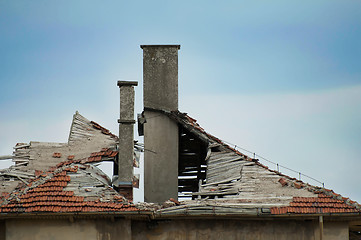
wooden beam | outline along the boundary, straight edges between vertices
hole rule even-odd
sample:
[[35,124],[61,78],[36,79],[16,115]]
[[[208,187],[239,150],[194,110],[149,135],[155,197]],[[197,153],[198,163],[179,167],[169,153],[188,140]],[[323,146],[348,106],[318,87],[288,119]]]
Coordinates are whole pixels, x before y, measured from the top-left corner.
[[9,160],[13,158],[13,156],[11,155],[2,155],[4,156],[0,156],[0,160]]

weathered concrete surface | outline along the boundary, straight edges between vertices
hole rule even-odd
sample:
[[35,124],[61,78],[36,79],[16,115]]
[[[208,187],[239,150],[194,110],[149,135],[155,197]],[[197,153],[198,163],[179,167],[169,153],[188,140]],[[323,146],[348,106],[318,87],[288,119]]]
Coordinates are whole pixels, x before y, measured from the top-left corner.
[[118,81],[118,85],[120,89],[120,108],[119,131],[119,135],[118,174],[118,178],[121,185],[131,185],[133,174],[133,161],[134,139],[134,126],[133,128],[134,120],[134,88],[137,84],[137,82],[132,82]]
[[144,141],[145,145],[144,160],[145,164],[144,179],[144,198],[145,202],[149,202],[162,203],[170,198],[177,199],[178,193],[178,137],[179,133],[177,124],[164,115],[157,112],[145,111],[144,115],[145,115],[146,122],[144,125]]
[[133,129],[133,124],[120,124],[119,129],[119,153],[118,158],[119,156],[118,173],[118,178],[122,185],[127,185],[127,184],[131,185],[133,174],[133,155],[134,143],[133,139],[134,135]]
[[324,225],[324,239],[327,240],[348,240],[349,238],[349,231],[348,222],[325,222]]
[[142,45],[143,53],[143,83],[145,116],[144,133],[145,154],[144,157],[145,166],[144,197],[145,201],[161,203],[171,198],[177,199],[178,191],[178,126],[167,117],[158,112],[147,111],[147,108],[168,111],[178,110],[178,55],[179,45]]
[[145,239],[154,240],[166,240],[170,239],[185,240],[217,240],[221,239],[234,240],[244,239],[261,240],[314,240],[319,239],[315,235],[315,229],[317,226],[317,222],[295,221],[245,221],[223,220],[176,220],[178,221],[159,222],[155,225],[150,226],[143,222],[132,222],[133,236],[132,240],[141,240]]
[[120,120],[134,120],[134,97],[135,95],[134,86],[137,86],[137,82],[131,81],[118,81],[117,85],[119,86],[120,92]]
[[144,107],[162,110],[170,111],[178,109],[178,51],[180,47],[179,45],[142,45],[143,53],[143,60],[144,102]]
[[98,220],[94,223],[96,223],[97,236],[96,240],[120,240],[118,239],[130,240],[131,238],[131,221],[129,220],[119,219],[112,222],[108,220]]
[[[153,240],[166,240],[170,239],[187,240],[197,240],[201,239],[208,240],[225,239],[230,240],[234,239],[271,240],[320,240],[320,235],[318,221],[302,220],[297,221],[293,220],[276,220],[276,219],[264,221],[226,220],[180,220],[162,221],[151,223],[132,221],[132,240],[146,239]],[[324,222],[324,233],[323,240],[345,240],[349,239],[349,231],[347,222]]]
[[131,239],[131,229],[129,220],[115,220],[115,222],[110,222],[112,221],[104,219],[102,220],[75,220],[73,223],[68,220],[7,220],[6,225],[6,239],[9,240],[55,240],[74,239],[79,240],[83,239],[90,240],[102,240]]
[[[82,239],[91,240],[115,240],[119,239],[126,240],[141,240],[145,239],[154,240],[212,240],[225,239],[230,240],[234,239],[271,240],[320,240],[318,221],[272,220],[262,221],[197,219],[199,220],[174,220],[154,222],[119,219],[109,220],[111,219],[85,220],[76,219],[72,222],[67,219],[60,220],[50,219],[38,220],[30,219],[14,220],[7,220],[0,223],[0,240],[41,240],[45,239],[54,240],[74,239],[78,240]],[[345,240],[349,239],[348,222],[324,222],[324,236],[323,240]]]

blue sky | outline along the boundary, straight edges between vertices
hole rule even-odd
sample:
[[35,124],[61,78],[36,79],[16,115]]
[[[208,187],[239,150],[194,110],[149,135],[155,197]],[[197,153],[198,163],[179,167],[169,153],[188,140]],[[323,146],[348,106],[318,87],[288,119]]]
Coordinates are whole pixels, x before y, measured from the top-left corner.
[[361,2],[353,0],[333,1],[227,1],[211,3],[207,1],[131,1],[10,1],[0,0],[0,79],[1,83],[0,104],[0,155],[10,154],[16,142],[39,141],[66,141],[73,113],[77,110],[87,118],[98,122],[117,133],[119,96],[116,80],[138,80],[136,112],[142,111],[142,53],[139,44],[181,44],[179,55],[179,84],[180,110],[191,114],[212,134],[281,164],[319,179],[337,192],[361,202],[360,175],[358,170],[361,166],[361,47]]

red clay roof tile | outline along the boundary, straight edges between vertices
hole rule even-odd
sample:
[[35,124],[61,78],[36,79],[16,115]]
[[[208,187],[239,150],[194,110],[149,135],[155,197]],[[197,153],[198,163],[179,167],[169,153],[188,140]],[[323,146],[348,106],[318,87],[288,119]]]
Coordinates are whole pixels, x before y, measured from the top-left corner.
[[118,139],[118,137],[110,132],[109,130],[103,127],[97,123],[93,121],[90,122],[95,129],[101,130],[102,133],[110,136],[113,138]]
[[[43,183],[39,180],[44,178],[43,174],[40,174],[36,179],[32,180],[28,187],[28,190],[22,189],[21,192],[12,192],[13,196],[19,195],[20,196],[9,198],[10,194],[2,194],[2,200],[7,200],[0,207],[0,212],[6,213],[37,212],[107,212],[111,211],[115,212],[124,211],[131,211],[140,210],[129,204],[123,204],[124,197],[120,195],[115,195],[113,201],[104,203],[98,200],[96,201],[85,201],[84,196],[75,196],[73,191],[64,191],[64,189],[71,180],[71,177],[66,173],[78,171],[78,166],[69,165],[77,161],[70,160],[59,164],[58,167],[62,167],[64,170],[56,174],[54,172],[50,172],[44,175],[54,175]],[[112,151],[108,149],[102,149],[102,155],[107,156],[116,155],[117,151]],[[101,156],[94,157],[95,161],[101,160]],[[10,200],[5,199],[7,196]],[[70,167],[63,167],[68,165]]]
[[54,152],[52,156],[55,158],[60,158],[61,157],[61,153]]
[[287,181],[283,178],[280,178],[279,181],[280,182],[282,186],[284,186],[288,185]]
[[294,213],[298,214],[317,213],[342,213],[357,212],[361,212],[359,209],[354,206],[346,204],[344,200],[335,199],[330,196],[323,194],[318,194],[318,197],[294,197],[292,202],[290,203],[289,207],[271,208],[271,214],[279,214]]

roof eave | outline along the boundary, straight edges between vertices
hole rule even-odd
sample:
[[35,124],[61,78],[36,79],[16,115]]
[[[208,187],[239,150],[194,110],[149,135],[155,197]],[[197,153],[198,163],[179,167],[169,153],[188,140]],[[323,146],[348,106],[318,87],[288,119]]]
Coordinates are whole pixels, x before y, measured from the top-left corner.
[[108,212],[60,212],[56,213],[52,212],[46,213],[42,212],[20,213],[0,213],[0,219],[14,219],[23,218],[21,219],[28,218],[52,218],[56,219],[65,218],[120,218],[134,219],[132,218],[141,219],[147,219],[152,218],[154,213],[151,211],[138,210],[136,211],[130,211]]

